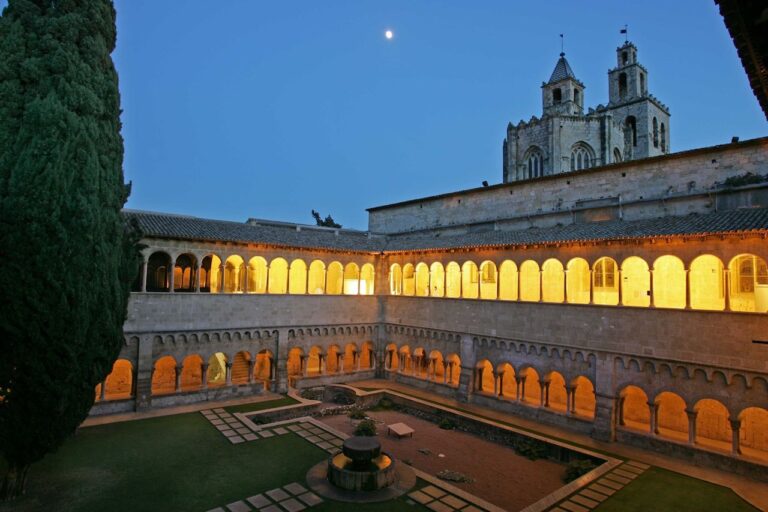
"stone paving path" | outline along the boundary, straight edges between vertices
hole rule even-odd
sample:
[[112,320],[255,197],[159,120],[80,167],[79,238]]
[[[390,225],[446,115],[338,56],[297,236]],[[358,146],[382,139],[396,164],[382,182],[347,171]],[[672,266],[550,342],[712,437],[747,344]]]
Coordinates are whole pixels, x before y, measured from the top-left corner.
[[297,482],[293,482],[280,488],[273,489],[226,505],[209,510],[208,512],[249,512],[253,511],[266,512],[298,512],[322,503],[324,500]]
[[451,512],[455,511],[470,512],[483,512],[487,509],[480,508],[452,494],[448,493],[444,490],[433,485],[429,485],[416,491],[409,493],[408,496],[412,501],[423,505],[436,512]]
[[583,488],[577,493],[571,495],[568,499],[549,509],[550,512],[587,512],[597,507],[605,500],[628,484],[651,466],[635,461],[628,461],[622,465],[605,474],[595,482]]

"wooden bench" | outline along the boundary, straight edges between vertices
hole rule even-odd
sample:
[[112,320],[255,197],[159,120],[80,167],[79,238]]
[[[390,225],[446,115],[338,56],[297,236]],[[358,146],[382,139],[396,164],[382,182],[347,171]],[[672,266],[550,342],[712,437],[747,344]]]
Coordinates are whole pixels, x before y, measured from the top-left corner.
[[411,438],[415,430],[404,423],[396,423],[394,424],[388,425],[388,435],[393,433],[396,437],[401,438],[407,436]]

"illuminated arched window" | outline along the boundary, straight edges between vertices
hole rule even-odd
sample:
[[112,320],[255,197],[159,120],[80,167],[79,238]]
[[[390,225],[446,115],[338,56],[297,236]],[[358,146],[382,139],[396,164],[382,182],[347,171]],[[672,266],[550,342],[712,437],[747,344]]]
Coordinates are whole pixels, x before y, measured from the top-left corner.
[[395,263],[396,264],[391,265],[389,274],[390,292],[391,295],[402,295],[402,272],[401,268],[399,264]]
[[320,260],[315,260],[311,262],[309,269],[307,290],[309,294],[324,294],[325,286],[325,278],[326,270],[324,262]]
[[403,266],[403,295],[408,296],[415,296],[415,275],[414,266],[409,263]]
[[761,312],[768,312],[768,267],[765,260],[752,254],[743,254],[732,259],[729,265],[730,283],[729,289],[730,297],[730,309],[736,311]]
[[344,269],[344,280],[343,289],[345,295],[355,295],[359,294],[359,282],[360,276],[359,267],[355,263],[349,262]]
[[237,255],[233,255],[228,257],[225,263],[224,286],[224,293],[242,293],[245,283],[244,263],[242,257]]
[[361,266],[360,279],[360,295],[374,295],[374,289],[375,273],[373,265],[368,263]]
[[542,266],[542,273],[541,277],[542,283],[542,298],[543,302],[561,303],[565,301],[564,292],[565,294],[565,276],[563,267],[560,261],[556,259],[547,259]]
[[343,290],[343,276],[344,270],[341,263],[334,261],[328,265],[328,268],[326,276],[326,294],[333,295],[340,295]]
[[621,269],[621,276],[622,280],[621,287],[622,304],[626,306],[647,307],[650,305],[650,274],[647,263],[642,259],[633,255],[623,261]]
[[248,279],[248,293],[266,293],[268,284],[268,269],[267,262],[263,257],[255,256],[249,260],[248,265],[247,277]]
[[461,296],[461,269],[457,262],[449,262],[446,267],[446,297],[453,298],[457,298]]
[[170,256],[166,252],[159,251],[154,253],[149,257],[147,267],[147,292],[154,292],[169,291],[170,281],[169,273],[172,264]]
[[619,302],[619,294],[618,267],[615,261],[611,258],[607,257],[602,257],[594,264],[593,271],[593,300],[595,304],[612,305],[617,305]]
[[276,258],[271,261],[269,268],[269,294],[283,294],[287,293],[288,265],[287,261],[282,258]]
[[496,300],[498,293],[497,287],[498,285],[497,272],[496,265],[491,261],[484,261],[480,267],[480,299],[487,299]]
[[415,295],[420,297],[429,296],[429,267],[425,263],[421,262],[416,265],[415,272]]
[[583,304],[588,304],[590,301],[590,271],[588,262],[581,258],[573,258],[568,262],[567,267],[566,291],[568,303]]
[[177,257],[174,268],[174,290],[177,292],[191,292],[195,291],[196,281],[195,271],[196,259],[194,255],[187,253]]
[[520,300],[530,302],[538,302],[540,299],[540,273],[538,264],[532,260],[525,260],[520,266]]
[[724,282],[723,265],[719,258],[712,255],[703,255],[694,259],[691,264],[689,274],[690,283],[691,305],[691,309],[714,310],[723,310],[725,306],[724,291]]
[[660,308],[667,308],[684,309],[686,305],[686,273],[683,262],[679,258],[669,255],[660,256],[654,263],[653,274],[653,294],[654,306]]
[[473,261],[466,261],[462,267],[462,297],[464,298],[477,299],[479,294],[478,291],[479,282],[478,267]]
[[434,262],[430,267],[430,295],[434,297],[443,297],[445,294],[445,273],[443,265],[439,262]]
[[578,142],[571,148],[570,163],[570,170],[573,171],[585,169],[595,166],[595,155],[593,150],[589,145],[584,142]]
[[[220,269],[221,261],[219,257],[215,255],[206,255],[201,262],[200,277],[200,292],[218,293],[221,281]],[[148,284],[148,292],[149,290],[149,282]]]
[[300,259],[296,259],[290,264],[289,281],[289,294],[303,294],[307,293],[307,268],[305,262]]
[[513,301],[518,299],[518,272],[516,264],[510,260],[504,260],[499,267],[499,298],[502,300],[506,300]]

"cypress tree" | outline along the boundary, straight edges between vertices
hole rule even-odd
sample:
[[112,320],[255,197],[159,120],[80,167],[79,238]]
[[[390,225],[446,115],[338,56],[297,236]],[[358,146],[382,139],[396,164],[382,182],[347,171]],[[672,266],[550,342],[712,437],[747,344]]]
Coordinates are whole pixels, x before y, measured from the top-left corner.
[[0,17],[0,453],[8,468],[0,486],[0,498],[11,498],[23,493],[29,466],[60,446],[85,418],[94,401],[96,387],[110,371],[120,349],[130,284],[138,268],[137,232],[123,221],[120,211],[130,193],[122,172],[123,151],[117,75],[110,55],[116,43],[115,12],[111,0],[10,0]]

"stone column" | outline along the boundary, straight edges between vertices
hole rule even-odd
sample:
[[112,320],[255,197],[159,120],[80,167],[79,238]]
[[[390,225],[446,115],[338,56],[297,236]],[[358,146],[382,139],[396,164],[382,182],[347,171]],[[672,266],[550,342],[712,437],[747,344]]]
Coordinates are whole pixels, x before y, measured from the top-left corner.
[[525,399],[525,389],[526,377],[519,377],[519,379],[517,383],[518,385],[518,401],[524,401]]
[[101,383],[100,393],[99,400],[103,402],[105,399],[105,393],[106,383],[106,379],[104,379]]
[[135,399],[137,391],[137,374],[134,370],[134,372],[132,372],[131,383],[130,396]]
[[245,261],[240,265],[240,269],[238,278],[238,282],[242,283],[242,292],[247,295],[248,291],[248,286],[249,282],[247,272],[247,264]]
[[730,311],[731,307],[730,306],[730,272],[727,268],[723,270],[724,292],[724,311]]
[[179,365],[178,364],[175,368],[175,391],[176,393],[180,393],[182,389],[181,386],[181,381],[183,369],[183,366]]
[[624,411],[625,397],[619,397],[617,401],[617,421],[619,426],[624,426],[625,424],[624,415]]
[[306,361],[307,356],[303,355],[299,355],[300,364],[299,373],[302,377],[306,376],[307,372],[307,368]]
[[494,396],[498,396],[500,387],[499,386],[499,377],[498,375],[494,375],[494,391],[493,389]]
[[732,430],[732,447],[731,454],[735,456],[741,455],[740,442],[740,434],[741,420],[736,419],[736,420],[730,419],[730,423]]
[[219,268],[220,274],[219,291],[220,293],[224,293],[225,287],[225,264],[223,260]]
[[175,282],[175,260],[174,255],[171,255],[171,264],[170,264],[168,280],[169,284],[169,292],[173,293],[174,291],[175,285],[174,280]]
[[594,304],[594,287],[593,276],[593,272],[590,268],[590,270],[588,270],[589,280],[589,304],[592,305]]
[[195,288],[195,292],[198,293],[200,292],[200,265],[196,264],[193,268],[194,268]]
[[443,375],[443,384],[447,384],[448,383],[448,379],[449,363],[445,361],[443,361],[444,374]]
[[650,416],[649,424],[650,422],[650,434],[654,435],[658,435],[658,404],[653,403],[648,401]]
[[324,354],[318,354],[318,359],[319,373],[323,376],[326,372],[326,357],[328,357]]
[[468,335],[462,335],[460,339],[459,355],[461,362],[459,378],[459,384],[456,393],[456,400],[466,402],[469,400],[471,392],[471,385],[473,370],[476,365],[476,353],[472,337]]
[[655,308],[654,289],[653,280],[654,282],[653,273],[654,275],[654,270],[650,269],[652,270],[649,270],[649,308]]
[[686,283],[686,302],[685,309],[691,309],[691,292],[690,273],[690,269],[685,269]]
[[540,383],[540,407],[548,407],[548,391],[549,383],[541,381]]
[[[615,417],[617,410],[617,401],[615,396],[603,394],[595,392],[595,414],[591,436],[596,439],[611,442],[616,440],[616,433],[615,429],[616,425]],[[571,398],[572,409],[575,409],[575,399]],[[571,393],[575,397],[575,387]]]
[[359,371],[360,369],[360,354],[359,352],[355,352],[353,357],[354,359],[354,369],[355,371]]
[[687,416],[688,420],[688,445],[695,445],[696,435],[696,422],[697,412],[693,410],[686,409],[685,412]]
[[205,362],[204,361],[201,365],[201,389],[206,390],[207,390],[208,386],[208,378],[207,373],[209,365],[209,364]]
[[501,372],[498,376],[498,395],[499,397],[503,397],[503,384],[505,372]]
[[142,273],[141,280],[141,291],[146,293],[147,289],[147,275],[148,263],[147,259],[143,259],[142,263],[141,272]]
[[253,358],[248,360],[248,384],[252,384],[254,381],[254,377],[255,361]]
[[232,369],[233,363],[229,361],[228,360],[225,364],[226,378],[226,382],[225,380],[227,386],[231,386],[232,384]]
[[136,391],[135,400],[136,410],[145,410],[151,408],[152,395],[151,391],[152,383],[152,376],[154,369],[154,362],[152,357],[153,351],[153,335],[149,334],[140,337],[139,341],[138,354],[136,366]]

